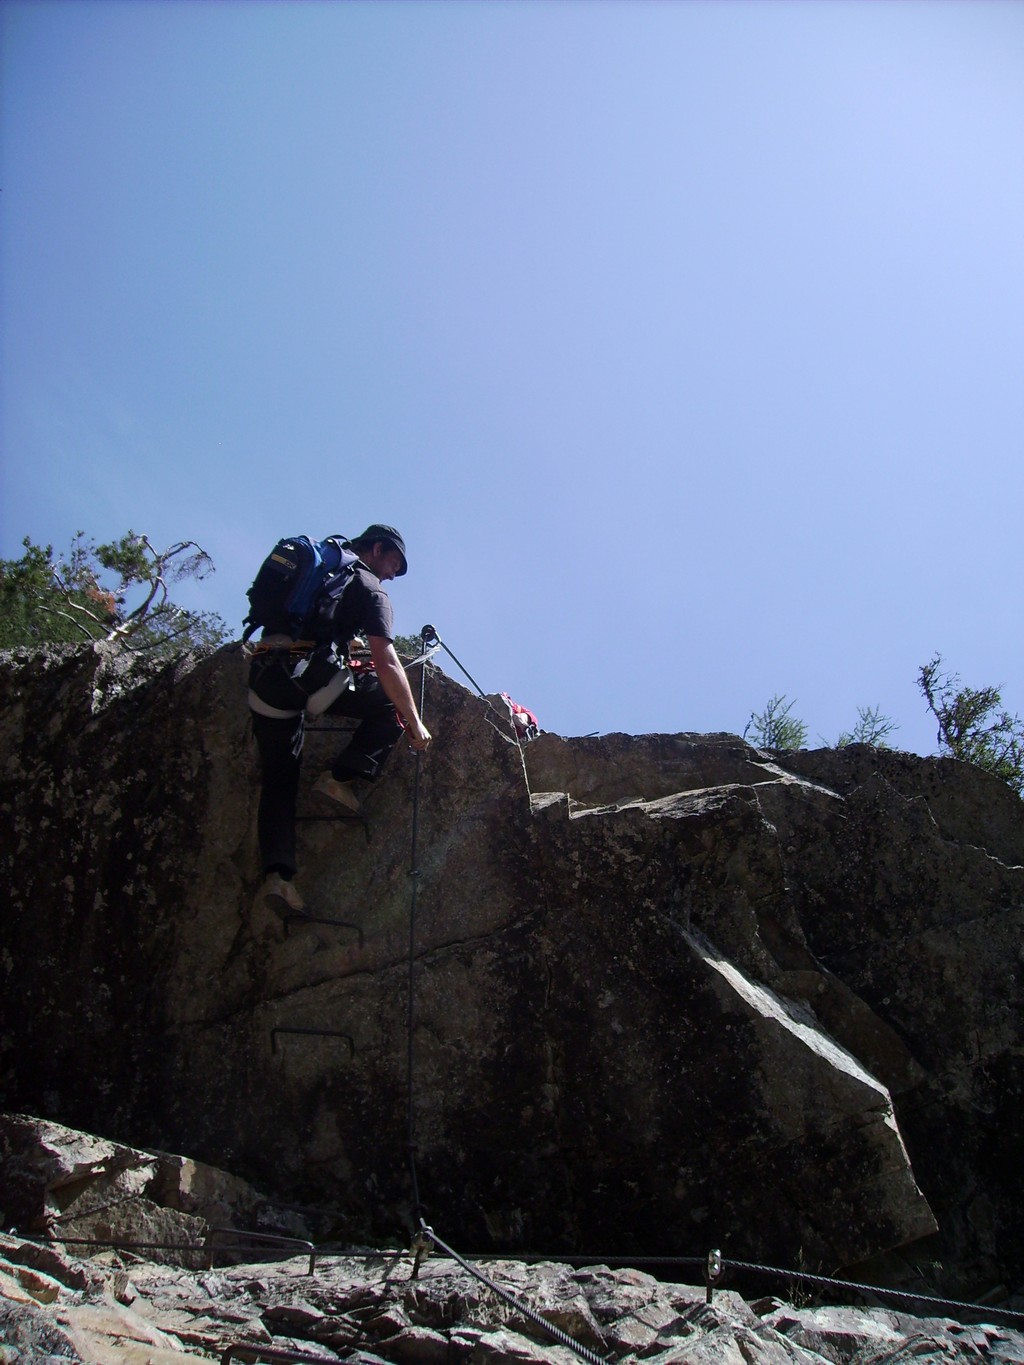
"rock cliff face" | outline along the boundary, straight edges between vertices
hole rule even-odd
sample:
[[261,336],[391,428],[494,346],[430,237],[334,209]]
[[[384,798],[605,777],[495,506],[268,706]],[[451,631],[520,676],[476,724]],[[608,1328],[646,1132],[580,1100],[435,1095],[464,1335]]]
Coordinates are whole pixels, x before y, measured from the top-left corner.
[[[234,1171],[283,1199],[334,1210],[336,1237],[371,1242],[415,1221],[409,1157],[411,1115],[420,1199],[436,1229],[457,1247],[619,1255],[698,1255],[721,1244],[731,1257],[778,1265],[896,1273],[876,1258],[915,1242],[910,1261],[933,1263],[932,1288],[959,1296],[1024,1279],[1024,1178],[1021,1157],[1024,804],[1005,786],[959,764],[867,749],[767,755],[726,734],[535,740],[521,755],[486,704],[437,671],[427,677],[426,712],[437,742],[419,766],[416,878],[408,876],[416,760],[397,751],[367,804],[367,820],[304,820],[301,886],[317,917],[356,924],[285,924],[257,901],[256,769],[244,705],[244,663],[236,650],[135,678],[100,649],[7,658],[0,674],[0,798],[8,895],[0,970],[0,1081],[4,1107],[43,1115],[134,1145],[180,1151]],[[340,735],[308,734],[302,814],[331,815],[308,789]]]

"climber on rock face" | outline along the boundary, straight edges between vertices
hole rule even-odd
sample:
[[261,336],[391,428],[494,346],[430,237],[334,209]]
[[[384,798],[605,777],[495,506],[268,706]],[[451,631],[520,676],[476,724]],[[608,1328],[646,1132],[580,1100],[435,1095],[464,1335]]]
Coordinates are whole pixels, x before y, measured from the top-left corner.
[[[414,751],[425,751],[432,738],[420,717],[404,670],[395,651],[392,606],[382,584],[407,573],[405,543],[395,528],[374,523],[352,542],[335,537],[314,547],[327,568],[317,567],[324,579],[296,619],[280,594],[292,590],[304,538],[278,543],[250,590],[252,628],[263,626],[262,637],[253,652],[249,677],[249,704],[260,757],[262,781],[257,831],[265,880],[260,894],[276,909],[300,914],[305,906],[296,887],[295,815],[306,713],[353,717],[360,721],[346,748],[316,782],[313,790],[357,813],[361,808],[356,784],[373,782],[404,729]],[[346,649],[356,636],[365,637],[374,668],[353,673],[346,663]]]

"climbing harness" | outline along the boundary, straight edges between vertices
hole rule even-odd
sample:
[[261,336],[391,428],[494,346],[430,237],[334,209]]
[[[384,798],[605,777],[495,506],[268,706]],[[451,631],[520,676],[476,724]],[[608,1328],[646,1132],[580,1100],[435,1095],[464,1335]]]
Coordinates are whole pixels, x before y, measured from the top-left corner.
[[333,644],[317,644],[303,640],[292,641],[287,635],[277,635],[265,639],[251,649],[252,665],[247,702],[254,713],[273,719],[294,719],[307,716],[319,716],[345,691],[353,688],[353,671],[339,656]]

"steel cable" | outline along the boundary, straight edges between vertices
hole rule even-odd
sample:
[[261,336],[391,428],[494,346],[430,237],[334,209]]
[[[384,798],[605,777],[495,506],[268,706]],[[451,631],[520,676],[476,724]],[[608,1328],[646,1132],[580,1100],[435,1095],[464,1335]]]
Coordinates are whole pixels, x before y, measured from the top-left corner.
[[780,1277],[787,1281],[820,1288],[837,1288],[862,1295],[926,1305],[937,1309],[954,1309],[961,1313],[967,1311],[974,1315],[993,1316],[1009,1319],[1018,1324],[1024,1324],[1024,1313],[982,1304],[946,1299],[904,1290],[890,1289],[796,1271],[786,1271],[751,1263],[723,1259],[723,1268],[751,1273]]
[[433,627],[426,627],[433,632],[432,639],[434,644],[433,653],[438,649],[443,649],[458,667],[476,690],[485,705],[502,724],[507,720],[511,733],[511,739],[505,735],[501,726],[492,721],[488,722],[499,736],[506,742],[514,743],[518,751],[528,796],[532,802],[532,798],[523,742],[512,717],[511,707],[508,708],[508,715],[504,717],[485,694],[480,686],[449,647],[437,634]]
[[593,1365],[608,1365],[608,1357],[599,1355],[575,1340],[561,1329],[548,1321],[538,1311],[476,1268],[449,1246],[428,1226],[421,1220],[421,1232],[463,1268],[557,1341]]
[[[987,1321],[1008,1320],[1006,1325],[1024,1329],[1024,1312],[985,1303],[946,1299],[905,1289],[890,1288],[753,1263],[729,1260],[722,1257],[720,1273],[713,1284],[716,1291],[727,1288],[723,1281],[728,1271],[733,1270],[781,1280],[790,1284],[841,1290],[868,1298],[874,1296],[906,1307],[912,1316],[922,1316],[911,1305],[947,1310],[948,1316],[969,1314]],[[611,1254],[575,1255],[517,1252],[511,1257],[525,1265],[540,1261],[574,1266],[597,1265],[704,1267],[708,1258],[636,1254],[625,1256]],[[11,1228],[9,1234],[38,1246],[75,1245],[113,1248],[130,1251],[154,1249],[176,1250],[185,1255],[199,1253],[209,1256],[213,1249],[204,1243],[158,1242],[31,1234]],[[392,1256],[395,1264],[410,1253],[400,1248],[392,1252],[357,1253],[339,1248],[335,1243],[312,1244],[289,1238],[273,1238],[266,1236],[265,1241],[277,1240],[284,1246],[289,1243],[311,1249],[310,1274],[315,1273],[316,1263],[329,1257],[367,1259],[383,1255]],[[493,1252],[469,1254],[465,1259],[452,1251],[428,1228],[426,1236],[475,1274],[468,1262],[507,1259]],[[256,1234],[225,1228],[224,1232],[237,1231],[244,1241],[222,1243],[220,1250],[251,1250],[251,1240]]]
[[[418,876],[417,859],[421,756],[417,751],[414,784],[411,842],[410,875],[412,879],[409,936],[407,1074],[408,1113],[407,1122],[409,1164],[415,1214],[420,1226],[420,1236],[413,1241],[416,1255],[414,1274],[418,1272],[420,1258],[426,1248],[425,1238],[434,1243],[471,1274],[557,1341],[593,1365],[607,1365],[606,1358],[592,1352],[546,1319],[530,1306],[474,1268],[449,1246],[424,1222],[419,1190],[416,1162],[414,1062],[415,988],[415,929]],[[422,628],[422,650],[425,655],[429,644],[437,642],[446,650],[474,685],[489,707],[490,703],[460,662],[439,638],[433,627],[428,625]],[[421,720],[424,713],[426,670],[425,660],[421,669],[419,708]]]
[[[415,766],[410,844],[410,875],[411,881],[407,991],[407,1144],[409,1168],[412,1189],[414,1218],[422,1221],[423,1210],[420,1199],[416,1160],[414,1062],[415,993],[415,955],[418,875],[418,836],[422,753],[418,750],[415,755]],[[428,646],[439,640],[433,627],[425,624],[421,632],[421,647],[422,655],[419,696],[419,714],[422,722],[425,704],[426,660]]]

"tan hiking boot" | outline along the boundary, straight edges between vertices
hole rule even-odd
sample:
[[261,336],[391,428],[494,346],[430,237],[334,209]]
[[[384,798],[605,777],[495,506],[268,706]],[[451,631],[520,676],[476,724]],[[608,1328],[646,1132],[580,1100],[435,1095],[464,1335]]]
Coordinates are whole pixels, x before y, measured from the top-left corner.
[[261,892],[264,901],[279,914],[291,913],[302,914],[305,908],[304,903],[293,882],[286,881],[279,872],[271,872],[265,879]]
[[360,813],[362,809],[361,803],[355,793],[354,786],[354,781],[340,781],[334,778],[330,772],[326,771],[318,778],[313,787],[313,791],[345,806],[350,810],[356,813]]

